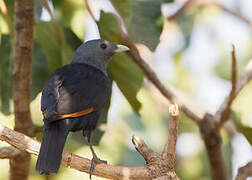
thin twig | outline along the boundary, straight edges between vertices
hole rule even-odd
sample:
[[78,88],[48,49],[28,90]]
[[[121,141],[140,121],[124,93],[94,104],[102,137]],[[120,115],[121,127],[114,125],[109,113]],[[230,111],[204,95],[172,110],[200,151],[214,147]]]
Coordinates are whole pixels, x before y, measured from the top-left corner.
[[178,105],[174,104],[176,105],[170,105],[169,110],[169,117],[170,115],[169,124],[169,135],[168,140],[164,148],[162,155],[163,158],[167,160],[168,167],[171,169],[173,169],[175,164],[176,150],[176,145],[178,133],[179,119],[179,112]]
[[[239,80],[236,84],[237,84],[234,92],[231,91],[230,96],[226,98],[220,107],[216,114],[216,116],[221,117],[218,115],[225,113],[224,111],[229,107],[229,109],[233,101],[239,94],[244,87],[249,83],[252,78],[252,61],[251,59],[245,68],[245,70],[243,74]],[[222,120],[222,123],[220,120],[222,119],[219,119],[220,124],[218,128],[217,126],[217,130],[221,127],[222,127],[223,122],[227,121],[226,120]],[[231,81],[236,81],[233,77],[234,80]],[[233,55],[235,56],[234,52]],[[232,99],[231,97],[232,94]],[[227,118],[226,116],[225,118]],[[218,119],[217,120],[218,122]]]
[[247,24],[251,26],[251,21],[247,18],[240,14],[240,12],[238,12],[231,10],[227,8],[221,4],[213,0],[199,0],[196,2],[196,6],[197,5],[201,7],[215,6],[221,9],[229,14],[230,14],[239,19]]
[[249,162],[248,164],[240,168],[239,167],[238,173],[236,177],[236,180],[245,180],[249,177],[252,176],[252,162]]
[[220,129],[227,120],[228,122],[230,115],[230,111],[232,103],[236,97],[237,83],[237,63],[235,51],[235,47],[236,46],[232,45],[232,54],[231,52],[232,58],[232,86],[231,91],[228,97],[226,98],[225,103],[225,105],[223,102],[223,104],[219,109],[216,114],[216,117],[220,117],[219,123],[217,128]]
[[157,156],[147,145],[144,141],[144,140],[140,138],[135,136],[134,134],[132,137],[132,143],[134,144],[135,148],[141,155],[145,160],[147,164],[154,158],[152,157],[156,157]]

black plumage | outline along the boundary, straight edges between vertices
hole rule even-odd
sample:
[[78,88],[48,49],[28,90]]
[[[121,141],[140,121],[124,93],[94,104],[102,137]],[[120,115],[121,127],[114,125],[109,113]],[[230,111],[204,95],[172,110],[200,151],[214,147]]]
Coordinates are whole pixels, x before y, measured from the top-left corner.
[[[63,149],[67,136],[70,131],[83,131],[83,135],[87,140],[93,153],[94,165],[99,161],[104,162],[97,158],[90,142],[91,133],[95,128],[101,112],[104,107],[109,101],[111,93],[111,83],[107,75],[106,70],[107,65],[110,58],[115,52],[120,52],[128,49],[124,46],[117,46],[107,41],[101,40],[93,40],[81,45],[76,52],[71,64],[62,67],[56,70],[50,77],[43,88],[41,102],[41,111],[43,112],[45,129],[39,155],[36,166],[36,170],[41,174],[45,174],[56,173],[59,168]],[[91,174],[93,170],[91,169]]]

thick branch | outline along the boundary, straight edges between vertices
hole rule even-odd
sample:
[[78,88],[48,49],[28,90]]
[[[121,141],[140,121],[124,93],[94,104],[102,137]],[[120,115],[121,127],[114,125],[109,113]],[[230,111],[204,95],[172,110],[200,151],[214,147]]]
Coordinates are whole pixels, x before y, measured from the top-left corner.
[[[96,166],[93,174],[102,177],[112,179],[119,179],[142,180],[148,180],[159,177],[167,176],[171,179],[177,180],[178,179],[174,171],[170,171],[167,167],[166,162],[160,156],[155,154],[145,143],[142,139],[134,136],[133,139],[134,144],[137,150],[144,156],[147,161],[147,165],[144,167],[129,167],[115,166],[107,164],[99,164]],[[16,131],[10,129],[0,124],[0,140],[8,143],[14,147],[21,151],[25,151],[30,154],[38,155],[40,147],[40,142],[37,141],[30,137]],[[68,152],[63,152],[61,165],[75,169],[79,171],[89,173],[91,162],[90,160]]]
[[217,125],[215,117],[207,113],[200,125],[200,131],[205,144],[210,164],[211,170],[212,179],[217,180],[226,180],[226,170],[222,152],[222,144],[221,139],[220,132],[216,130]]
[[15,157],[21,153],[21,151],[11,146],[9,147],[4,147],[0,148],[0,159],[11,159]]
[[[20,1],[18,0],[14,2],[15,19],[14,34],[14,59],[13,82],[13,97],[14,105],[15,123],[15,127],[14,129],[28,135],[32,135],[31,131],[33,126],[30,113],[30,93],[32,78],[31,80],[32,62],[33,33],[34,11],[34,0],[26,0]],[[10,160],[10,168],[9,179],[14,180],[18,179],[21,180],[25,180],[28,178],[30,162],[31,156],[27,153],[21,153],[21,154]]]
[[[167,164],[167,160],[165,160],[160,156],[154,153],[146,144],[143,140],[135,136],[134,135],[132,140],[136,148],[140,153],[146,160],[146,167],[127,167],[115,166],[107,164],[98,164],[95,169],[93,174],[97,176],[114,179],[126,179],[147,180],[160,177],[165,176],[169,177],[169,179],[180,179],[176,175],[174,171],[171,170]],[[40,143],[32,138],[25,135],[16,131],[10,129],[0,124],[0,140],[8,143],[14,147],[21,151],[25,151],[31,154],[38,155],[40,147]],[[91,161],[87,159],[71,153],[63,152],[61,165],[75,169],[84,172],[89,173]]]
[[245,180],[249,177],[252,176],[252,162],[249,162],[248,164],[240,168],[239,167],[238,173],[236,177],[236,180]]
[[[96,166],[96,167],[93,174],[102,177],[114,179],[150,179],[147,168],[143,167],[138,167],[134,168],[128,167],[114,166],[106,164],[100,164]],[[32,138],[25,135],[16,131],[14,131],[0,124],[0,139],[1,141],[5,141],[11,145],[22,151],[25,151],[31,154],[38,155],[40,147],[40,143]],[[91,161],[85,158],[83,158],[77,155],[65,152],[64,152],[62,156],[62,165],[68,167],[84,172],[89,173],[90,165],[91,165]]]
[[175,103],[175,105],[171,105],[169,108],[169,114],[170,118],[169,123],[169,137],[167,142],[164,148],[162,155],[163,158],[167,160],[167,162],[169,169],[173,169],[175,165],[176,149],[176,145],[178,133],[179,119],[179,112],[178,107]]
[[[142,155],[146,162],[146,166],[145,166],[148,170],[149,176],[150,174],[151,179],[162,180],[160,179],[173,180],[179,180],[174,170],[174,163],[170,163],[169,165],[169,158],[167,157],[164,158],[162,154],[160,155],[153,152],[147,145],[144,141],[144,140],[135,136],[133,136],[132,139],[133,144],[134,144],[137,151]],[[173,156],[175,157],[175,153]]]

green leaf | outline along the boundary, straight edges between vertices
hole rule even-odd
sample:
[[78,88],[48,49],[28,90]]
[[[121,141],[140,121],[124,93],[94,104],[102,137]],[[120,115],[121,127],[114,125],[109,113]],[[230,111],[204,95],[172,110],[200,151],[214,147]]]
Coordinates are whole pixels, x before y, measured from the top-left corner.
[[243,135],[247,138],[248,142],[252,145],[252,128],[248,126],[242,124],[241,119],[239,114],[233,111],[232,110],[231,116],[234,123],[239,132],[243,133]]
[[49,22],[38,22],[35,27],[35,39],[34,52],[33,75],[32,98],[36,97],[37,93],[40,92],[45,82],[48,78],[50,74],[58,68],[70,62],[73,56],[73,52],[76,45],[81,43],[79,39],[75,36],[73,32],[69,29],[58,23],[57,26],[59,33],[57,38],[54,30]]
[[189,46],[191,38],[192,31],[194,27],[194,22],[196,17],[197,9],[193,9],[193,11],[189,11],[189,12],[185,14],[183,13],[178,17],[177,22],[180,27],[182,32],[185,39],[184,49],[185,48],[187,48]]
[[58,36],[60,40],[57,38],[51,25],[49,22],[39,22],[35,27],[35,39],[38,43],[44,52],[49,65],[49,72],[51,73],[56,69],[62,66],[63,65],[68,64],[71,60],[73,55],[73,51],[70,46],[65,41],[63,30],[64,29],[63,25],[57,25],[59,32]]
[[83,43],[81,39],[79,39],[77,35],[68,27],[64,27],[63,32],[64,30],[64,35],[66,43],[69,44],[69,45],[74,51]]
[[[134,111],[139,112],[140,106],[141,108],[141,103],[137,100],[136,96],[142,85],[143,79],[143,74],[139,67],[135,64],[130,57],[123,53],[119,54],[114,55],[110,63],[108,68],[110,73],[112,74],[112,78],[114,79],[121,91],[124,95],[130,104]],[[101,35],[101,37],[117,44],[119,43],[120,35],[120,29],[117,21],[114,15],[101,12],[101,18],[99,24],[99,28]]]
[[40,19],[42,12],[42,5],[40,1],[41,0],[35,0],[35,11],[34,9],[35,13],[34,14],[36,21],[40,21]]
[[133,109],[138,113],[140,109],[141,105],[141,104],[136,97],[138,92],[140,89],[142,85],[143,81],[143,74],[139,67],[125,54],[116,54],[112,59],[109,65],[109,70],[112,75],[113,78],[117,84],[119,88],[126,98],[130,104]]
[[53,30],[49,22],[41,22],[35,25],[35,39],[38,43],[42,49],[45,54],[47,60],[49,65],[49,72],[51,73],[57,68],[61,67],[63,64],[61,56],[61,53],[60,46],[57,39],[54,34]]
[[154,50],[159,42],[159,38],[161,31],[162,27],[159,22],[161,15],[161,6],[162,0],[156,0],[152,1],[148,0],[130,0],[133,13],[133,15],[129,30],[129,34],[130,36],[135,42],[144,44],[150,48],[152,50]]
[[2,34],[2,42],[0,46],[0,58],[1,56],[0,65],[0,97],[1,107],[1,111],[6,114],[10,114],[10,102],[12,95],[12,66],[13,62],[11,56],[11,40],[9,36],[7,35]]
[[123,19],[126,24],[127,27],[129,27],[129,25],[132,19],[133,14],[131,6],[130,0],[112,0],[112,2],[114,6],[120,15]]
[[46,56],[41,47],[38,43],[37,41],[34,41],[33,57],[32,74],[32,84],[31,95],[33,100],[42,89],[45,83],[49,77],[49,67],[48,63],[46,59]]
[[164,3],[173,3],[175,1],[173,0],[163,0]]
[[[2,35],[1,24],[0,26],[0,44],[1,46],[2,39]],[[0,16],[0,18],[1,18],[1,17]]]

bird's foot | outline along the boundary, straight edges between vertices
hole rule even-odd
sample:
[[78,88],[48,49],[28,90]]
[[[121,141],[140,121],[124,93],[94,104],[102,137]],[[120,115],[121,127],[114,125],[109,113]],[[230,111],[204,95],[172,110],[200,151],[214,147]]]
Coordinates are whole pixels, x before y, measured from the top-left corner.
[[103,164],[101,163],[107,164],[107,161],[99,159],[97,156],[93,156],[92,160],[91,161],[91,165],[89,174],[90,176],[90,180],[96,165],[99,164]]

